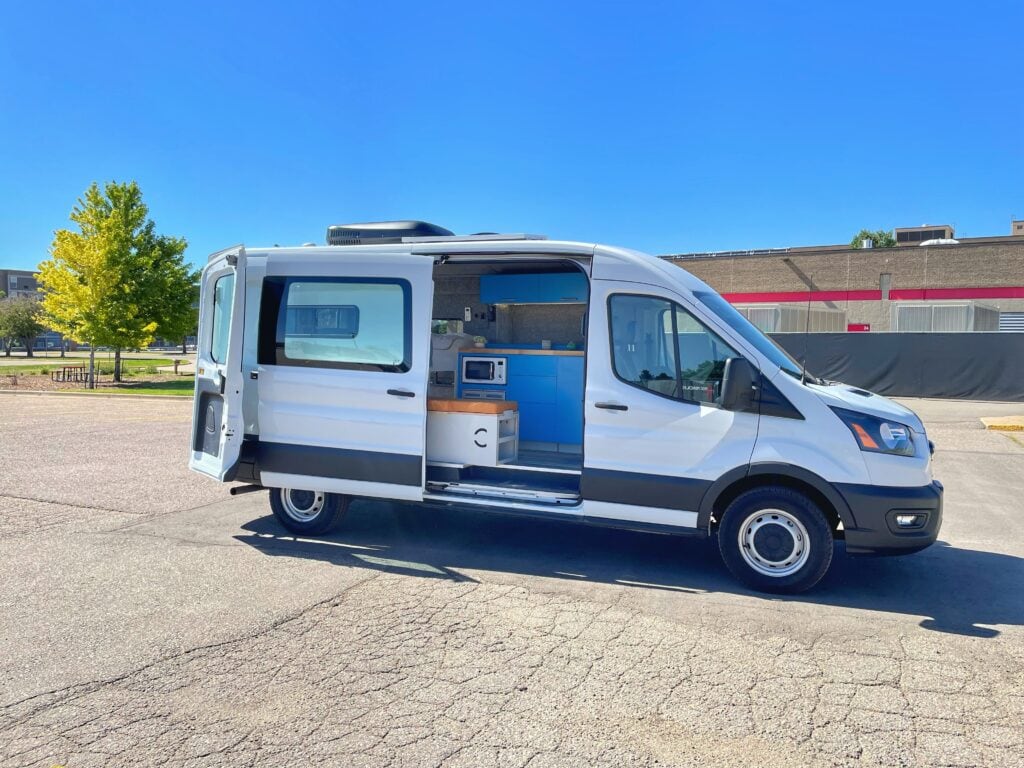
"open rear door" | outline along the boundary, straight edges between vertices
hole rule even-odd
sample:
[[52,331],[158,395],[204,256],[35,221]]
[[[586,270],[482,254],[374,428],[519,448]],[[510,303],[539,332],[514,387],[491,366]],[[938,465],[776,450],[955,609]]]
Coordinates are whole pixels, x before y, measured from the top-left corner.
[[196,376],[190,468],[222,481],[238,461],[243,438],[242,403],[242,354],[245,278],[245,249],[240,246],[220,252],[211,257],[202,274],[196,365]]

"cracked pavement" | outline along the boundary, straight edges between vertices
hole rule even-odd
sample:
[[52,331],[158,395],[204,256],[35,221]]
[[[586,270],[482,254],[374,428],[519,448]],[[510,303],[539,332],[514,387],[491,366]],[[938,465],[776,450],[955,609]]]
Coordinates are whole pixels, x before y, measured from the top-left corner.
[[913,400],[938,447],[935,472],[948,488],[941,544],[909,558],[853,559],[840,555],[822,585],[811,594],[783,599],[750,593],[730,580],[711,543],[403,504],[357,501],[340,531],[320,539],[291,538],[269,518],[265,493],[229,498],[225,487],[186,471],[190,402],[0,396],[0,765],[351,766],[1024,766],[1024,501],[1024,446],[1005,435],[980,431],[977,415],[1001,415],[1007,405]]

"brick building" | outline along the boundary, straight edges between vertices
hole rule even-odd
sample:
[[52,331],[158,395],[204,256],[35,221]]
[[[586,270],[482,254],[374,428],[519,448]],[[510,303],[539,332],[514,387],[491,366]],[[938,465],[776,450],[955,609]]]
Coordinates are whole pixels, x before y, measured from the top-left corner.
[[801,247],[742,252],[683,254],[664,256],[714,287],[761,328],[768,331],[805,330],[807,306],[812,308],[811,330],[891,331],[1000,330],[1024,330],[1024,235],[1000,237],[967,238],[947,244],[855,249],[845,246]]

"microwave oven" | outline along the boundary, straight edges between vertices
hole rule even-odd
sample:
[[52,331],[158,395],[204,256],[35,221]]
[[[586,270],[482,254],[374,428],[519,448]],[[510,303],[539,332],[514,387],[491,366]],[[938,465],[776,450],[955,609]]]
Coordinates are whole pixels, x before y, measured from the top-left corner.
[[503,385],[507,383],[507,358],[503,357],[483,356],[464,356],[462,360],[461,373],[461,383],[466,384],[492,384]]

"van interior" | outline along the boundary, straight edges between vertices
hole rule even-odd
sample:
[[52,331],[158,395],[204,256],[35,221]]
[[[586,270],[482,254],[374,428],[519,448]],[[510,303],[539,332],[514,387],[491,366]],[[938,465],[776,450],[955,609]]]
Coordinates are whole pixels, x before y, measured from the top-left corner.
[[583,414],[589,280],[580,265],[574,261],[515,257],[485,260],[462,257],[435,265],[427,428],[427,494],[435,498],[521,501],[571,506],[579,502],[583,452]]

